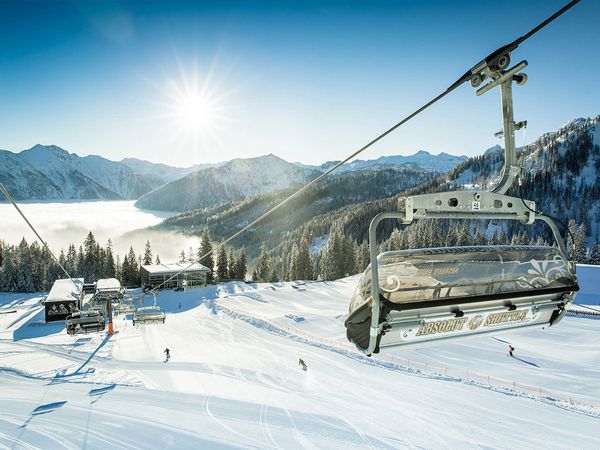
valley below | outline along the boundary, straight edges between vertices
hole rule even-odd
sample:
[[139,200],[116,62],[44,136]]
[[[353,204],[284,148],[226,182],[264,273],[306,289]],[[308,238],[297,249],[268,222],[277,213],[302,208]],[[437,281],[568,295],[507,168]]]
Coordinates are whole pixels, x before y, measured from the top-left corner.
[[[176,213],[161,211],[143,210],[134,206],[134,201],[76,201],[18,202],[19,206],[55,253],[59,254],[61,249],[66,250],[71,242],[77,247],[82,244],[87,234],[92,231],[98,242],[104,247],[111,238],[114,253],[124,256],[132,246],[137,253],[143,251],[146,241],[150,240],[154,253],[159,255],[165,261],[175,261],[181,250],[198,246],[197,239],[172,231],[150,230],[145,229],[159,223],[164,219],[172,216]],[[29,244],[35,241],[35,236],[10,203],[0,203],[0,238],[9,244],[18,244],[24,237]]]

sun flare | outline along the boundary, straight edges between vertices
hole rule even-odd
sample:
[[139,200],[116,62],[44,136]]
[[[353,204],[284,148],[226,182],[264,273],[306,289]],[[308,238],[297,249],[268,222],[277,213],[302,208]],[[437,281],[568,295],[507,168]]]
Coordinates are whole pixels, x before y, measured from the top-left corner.
[[211,150],[222,147],[221,137],[227,124],[230,120],[227,100],[234,90],[224,91],[225,79],[215,79],[214,71],[208,70],[206,74],[202,74],[197,68],[187,71],[180,65],[179,74],[166,79],[159,87],[164,97],[160,105],[162,112],[159,116],[163,121],[164,125],[173,132],[173,140],[185,145],[191,144],[194,151]]
[[193,130],[202,130],[214,126],[217,119],[216,109],[211,99],[198,93],[191,93],[190,95],[181,97],[175,106],[176,115],[178,120],[183,127]]

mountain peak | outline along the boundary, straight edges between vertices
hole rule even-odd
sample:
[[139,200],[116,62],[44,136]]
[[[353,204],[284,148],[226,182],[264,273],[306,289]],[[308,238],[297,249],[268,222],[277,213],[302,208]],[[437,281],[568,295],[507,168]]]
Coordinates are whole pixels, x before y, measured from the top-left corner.
[[503,150],[503,147],[498,144],[495,145],[489,148],[484,151],[484,155],[486,155],[495,152],[499,152]]
[[270,160],[285,161],[280,157],[272,153],[270,153],[265,155],[259,156],[255,159],[259,160]]
[[427,151],[423,150],[419,150],[412,156],[432,156],[432,154]]
[[26,152],[52,152],[62,154],[69,154],[69,152],[58,146],[54,145],[49,145],[37,144],[32,147],[29,149],[23,151]]

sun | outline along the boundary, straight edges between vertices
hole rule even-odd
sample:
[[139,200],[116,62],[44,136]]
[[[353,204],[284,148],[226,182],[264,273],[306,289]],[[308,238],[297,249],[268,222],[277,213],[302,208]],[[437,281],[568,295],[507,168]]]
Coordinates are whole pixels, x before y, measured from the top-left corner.
[[230,97],[235,89],[225,89],[226,80],[217,78],[211,69],[204,74],[196,67],[192,70],[184,70],[183,66],[179,64],[179,74],[166,76],[162,83],[155,85],[162,94],[162,101],[157,105],[160,109],[158,116],[166,130],[171,132],[173,141],[199,152],[204,151],[213,151],[224,146],[221,139],[225,133],[225,129],[230,120]]
[[174,106],[174,112],[177,120],[182,127],[194,131],[200,131],[214,127],[218,118],[218,107],[210,98],[197,92],[192,92],[177,99]]

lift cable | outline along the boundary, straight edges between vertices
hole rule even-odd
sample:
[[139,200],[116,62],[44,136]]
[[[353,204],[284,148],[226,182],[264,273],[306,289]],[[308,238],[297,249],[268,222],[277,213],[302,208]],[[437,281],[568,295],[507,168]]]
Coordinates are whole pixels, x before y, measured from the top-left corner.
[[7,199],[13,205],[24,220],[37,237],[42,244],[48,251],[58,265],[66,275],[73,283],[81,295],[81,289],[58,259],[38,232],[28,219],[23,212],[16,203],[11,195],[2,183],[0,183],[0,190],[4,195]]
[[[386,131],[381,134],[337,164],[302,187],[260,216],[214,247],[208,252],[200,257],[199,261],[213,254],[220,248],[260,222],[285,205],[290,201],[323,179],[343,165],[376,143],[437,102],[466,82],[470,80],[473,74],[479,73],[483,64],[488,64],[498,60],[502,56],[517,48],[521,44],[547,25],[577,4],[581,0],[573,0],[524,35],[510,43],[497,49],[468,71],[451,85],[444,91],[394,125]],[[175,278],[188,269],[195,263],[191,263],[160,284],[151,290],[154,292],[170,281]]]

